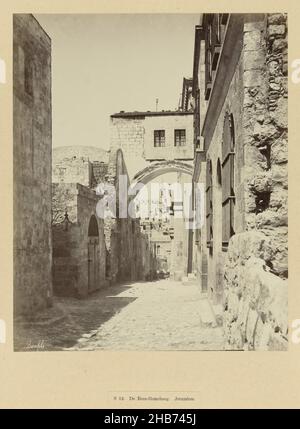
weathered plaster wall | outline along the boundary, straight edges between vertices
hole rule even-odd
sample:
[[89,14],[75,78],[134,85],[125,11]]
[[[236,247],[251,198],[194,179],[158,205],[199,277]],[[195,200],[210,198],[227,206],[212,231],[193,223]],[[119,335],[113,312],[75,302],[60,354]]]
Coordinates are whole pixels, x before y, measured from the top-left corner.
[[[167,159],[171,160],[178,159],[186,160],[187,159],[191,160],[194,156],[193,133],[193,114],[188,114],[186,115],[173,116],[149,117],[145,118],[144,128],[145,132],[144,139],[144,155],[146,160],[153,161],[151,160]],[[181,147],[175,147],[174,142],[174,133],[175,129],[182,129],[186,131],[186,145]],[[154,147],[154,130],[165,130],[165,147]]]
[[50,302],[52,294],[51,264],[52,260],[51,225],[51,79],[51,41],[34,17],[29,14],[14,14],[13,21],[13,111],[14,119],[13,130],[14,180],[14,303],[15,315],[33,316],[37,311],[45,308]]

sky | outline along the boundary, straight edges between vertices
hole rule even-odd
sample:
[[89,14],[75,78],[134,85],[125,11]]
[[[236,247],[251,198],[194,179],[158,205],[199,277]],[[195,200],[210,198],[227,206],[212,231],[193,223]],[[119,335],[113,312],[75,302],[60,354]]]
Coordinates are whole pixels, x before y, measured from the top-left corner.
[[111,114],[121,111],[144,111],[156,109],[156,98],[158,98],[158,110],[173,110],[178,107],[183,78],[192,76],[195,25],[199,24],[199,14],[86,14],[68,15],[44,14],[35,16],[52,40],[52,65],[53,147],[72,145],[96,146],[105,149],[109,149],[109,118]]

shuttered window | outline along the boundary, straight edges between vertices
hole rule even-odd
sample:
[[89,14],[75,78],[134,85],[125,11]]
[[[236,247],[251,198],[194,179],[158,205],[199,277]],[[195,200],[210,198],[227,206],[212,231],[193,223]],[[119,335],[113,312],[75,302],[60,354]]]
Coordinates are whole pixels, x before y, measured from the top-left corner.
[[154,130],[154,147],[164,147],[165,145],[165,130]]
[[226,114],[224,123],[222,149],[222,238],[223,246],[227,246],[230,238],[235,233],[234,228],[234,210],[235,202],[234,179],[234,159],[235,151],[234,125],[233,116],[230,114]]
[[212,246],[213,236],[213,198],[212,177],[212,164],[211,160],[207,160],[206,171],[206,216],[207,238],[207,246],[210,247]]
[[185,146],[186,144],[186,130],[184,129],[178,129],[174,130],[174,146],[176,147]]

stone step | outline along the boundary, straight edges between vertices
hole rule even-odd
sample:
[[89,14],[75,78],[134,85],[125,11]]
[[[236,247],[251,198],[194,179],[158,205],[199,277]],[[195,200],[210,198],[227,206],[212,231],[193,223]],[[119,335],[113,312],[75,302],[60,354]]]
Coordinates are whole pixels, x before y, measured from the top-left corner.
[[199,307],[200,317],[201,323],[203,327],[217,327],[218,325],[216,317],[213,310],[212,306],[207,298],[202,297],[199,302]]
[[182,284],[185,285],[194,285],[198,286],[199,284],[199,282],[197,278],[194,274],[189,274],[186,276],[182,277]]
[[213,312],[214,312],[217,323],[220,327],[223,323],[223,311],[224,313],[223,305],[221,304],[214,304],[216,305],[212,305]]

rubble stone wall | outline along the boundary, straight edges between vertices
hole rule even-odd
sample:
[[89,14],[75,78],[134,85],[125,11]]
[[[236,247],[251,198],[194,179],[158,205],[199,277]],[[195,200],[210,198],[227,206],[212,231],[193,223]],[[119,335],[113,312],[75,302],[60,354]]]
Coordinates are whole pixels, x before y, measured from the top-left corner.
[[249,350],[287,350],[288,321],[288,304],[287,281],[271,273],[268,267],[268,263],[272,258],[274,251],[274,245],[271,239],[261,232],[250,231],[234,235],[230,241],[225,268],[225,290],[226,294],[224,318],[225,335],[228,349]]
[[53,162],[52,177],[52,183],[59,183],[63,182],[68,183],[79,183],[85,186],[89,187],[91,186],[92,172],[92,165],[87,158],[82,157],[81,158],[73,157],[64,159],[60,161],[55,164]]
[[241,182],[244,188],[245,232],[240,232],[231,238],[225,264],[225,329],[229,348],[253,350],[283,350],[287,348],[287,306],[288,240],[287,191],[288,187],[287,148],[287,16],[283,14],[266,14],[258,21],[253,21],[250,15],[244,26],[243,73],[244,90],[243,113],[244,166],[241,171]]

